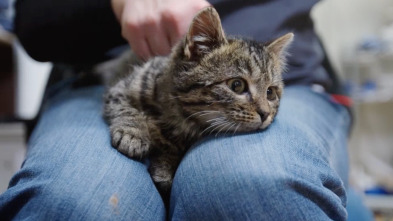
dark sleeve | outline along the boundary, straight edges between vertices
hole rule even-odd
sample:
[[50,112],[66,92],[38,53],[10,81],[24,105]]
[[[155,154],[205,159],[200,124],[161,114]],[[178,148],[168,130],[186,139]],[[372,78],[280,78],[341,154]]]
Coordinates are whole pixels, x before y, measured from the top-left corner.
[[82,64],[91,63],[103,60],[107,51],[119,45],[127,43],[122,39],[120,26],[112,12],[110,0],[17,0],[15,7],[15,18],[14,22],[15,32],[21,43],[30,56],[39,61],[66,62],[64,63]]

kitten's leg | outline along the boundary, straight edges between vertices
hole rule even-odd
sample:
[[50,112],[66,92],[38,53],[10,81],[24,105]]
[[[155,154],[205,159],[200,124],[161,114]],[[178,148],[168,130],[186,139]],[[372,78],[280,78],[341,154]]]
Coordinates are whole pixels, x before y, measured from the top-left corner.
[[104,113],[110,125],[110,129],[112,144],[117,150],[126,155],[133,158],[138,158],[140,159],[146,156],[150,152],[151,141],[147,123],[147,117],[137,109],[132,106],[132,98],[129,96],[124,83],[120,83],[110,90],[105,97],[105,106]]
[[181,157],[176,154],[165,153],[151,158],[149,171],[154,182],[164,201],[166,205],[169,205],[169,201],[172,184],[175,172],[180,162]]

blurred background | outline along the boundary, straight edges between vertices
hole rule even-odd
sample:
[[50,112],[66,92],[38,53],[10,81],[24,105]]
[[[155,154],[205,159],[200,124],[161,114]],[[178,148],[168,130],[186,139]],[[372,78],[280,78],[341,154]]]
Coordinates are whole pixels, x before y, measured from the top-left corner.
[[335,69],[344,81],[346,89],[354,101],[355,123],[350,139],[349,146],[351,167],[350,174],[350,182],[354,189],[362,195],[365,203],[374,213],[377,220],[393,220],[393,1],[389,0],[332,0],[328,1],[322,1],[313,9],[313,17],[316,22],[316,27],[325,45],[331,61]]
[[[312,15],[316,23],[316,28],[322,39],[335,69],[344,81],[346,89],[353,99],[356,121],[350,140],[351,184],[362,196],[366,205],[373,211],[377,220],[393,220],[393,0],[326,0],[320,2],[314,9]],[[34,61],[25,53],[12,33],[12,8],[13,0],[0,0],[0,193],[5,190],[12,175],[20,166],[24,158],[26,142],[26,137],[39,111],[45,86],[51,69],[51,63],[39,63]]]

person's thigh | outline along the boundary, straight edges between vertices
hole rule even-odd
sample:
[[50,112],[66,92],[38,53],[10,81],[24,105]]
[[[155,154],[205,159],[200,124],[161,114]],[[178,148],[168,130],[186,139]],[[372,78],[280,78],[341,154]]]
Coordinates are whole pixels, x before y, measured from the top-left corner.
[[111,147],[108,127],[102,117],[102,105],[103,87],[90,87],[74,90],[67,90],[51,99],[40,120],[30,140],[26,159],[21,169],[11,180],[9,189],[0,198],[0,217],[7,219],[13,218],[17,220],[23,219],[34,220],[165,220],[165,208],[144,164],[127,158]]
[[300,86],[286,87],[277,118],[272,125],[264,131],[255,133],[207,139],[197,145],[186,154],[176,173],[172,190],[170,215],[173,220],[331,220],[345,220],[347,215],[345,208],[346,201],[345,188],[347,184],[348,171],[347,158],[347,136],[350,123],[350,118],[347,110],[341,106],[331,103],[327,95],[313,92],[310,88]]

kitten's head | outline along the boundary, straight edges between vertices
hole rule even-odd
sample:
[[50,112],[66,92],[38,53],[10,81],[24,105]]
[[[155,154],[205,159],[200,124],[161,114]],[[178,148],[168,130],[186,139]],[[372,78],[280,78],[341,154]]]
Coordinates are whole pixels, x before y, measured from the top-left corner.
[[174,66],[173,77],[175,90],[174,95],[181,105],[184,116],[188,119],[196,120],[208,131],[222,132],[237,131],[251,131],[265,128],[271,124],[278,110],[283,88],[282,73],[285,63],[285,50],[293,37],[292,33],[287,34],[269,43],[259,43],[253,41],[229,38],[225,37],[218,14],[213,7],[208,7],[196,15],[183,42],[174,51]]

